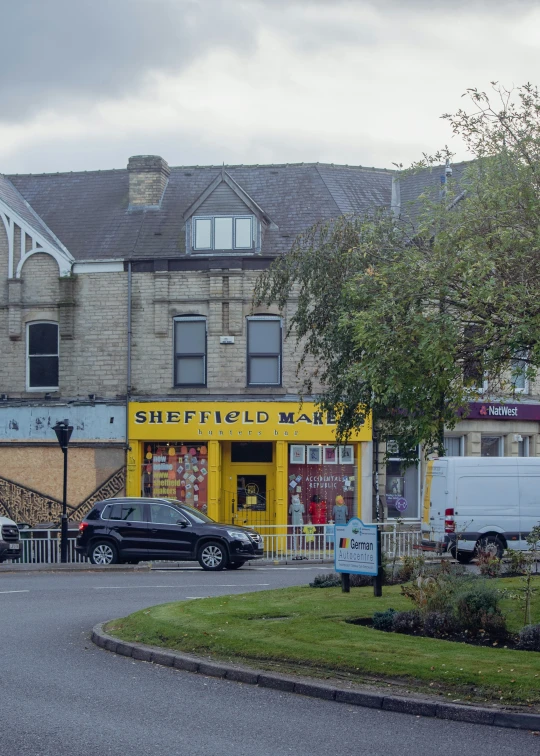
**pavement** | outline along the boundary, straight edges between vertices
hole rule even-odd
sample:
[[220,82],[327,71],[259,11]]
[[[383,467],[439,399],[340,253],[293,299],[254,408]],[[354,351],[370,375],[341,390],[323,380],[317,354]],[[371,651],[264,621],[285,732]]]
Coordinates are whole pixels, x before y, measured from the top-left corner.
[[2,640],[2,681],[0,692],[2,752],[17,756],[149,756],[220,756],[224,752],[242,756],[327,756],[340,750],[373,756],[403,756],[404,749],[420,756],[446,754],[465,743],[468,751],[493,756],[521,756],[538,748],[540,740],[528,732],[366,708],[190,672],[105,651],[91,643],[91,630],[95,625],[156,603],[306,584],[322,566],[270,567],[259,565],[234,572],[206,573],[194,566],[173,570],[18,572],[0,574],[0,636]]

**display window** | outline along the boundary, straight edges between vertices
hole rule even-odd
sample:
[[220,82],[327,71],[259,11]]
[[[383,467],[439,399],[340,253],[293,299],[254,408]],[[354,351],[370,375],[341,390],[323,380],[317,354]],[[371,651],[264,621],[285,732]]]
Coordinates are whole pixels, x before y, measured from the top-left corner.
[[173,498],[206,512],[208,500],[208,453],[206,445],[189,442],[152,442],[144,444],[144,458],[142,466],[141,483],[141,492],[144,497],[156,497]]
[[415,465],[405,467],[399,456],[399,449],[396,442],[389,442],[389,453],[397,455],[388,459],[386,466],[386,485],[385,489],[388,519],[416,519],[419,515],[419,467]]
[[338,449],[335,445],[315,444],[306,445],[296,444],[289,444],[288,490],[288,524],[297,528],[309,526],[320,527],[327,524],[344,524],[356,514],[357,462],[354,445],[349,445]]

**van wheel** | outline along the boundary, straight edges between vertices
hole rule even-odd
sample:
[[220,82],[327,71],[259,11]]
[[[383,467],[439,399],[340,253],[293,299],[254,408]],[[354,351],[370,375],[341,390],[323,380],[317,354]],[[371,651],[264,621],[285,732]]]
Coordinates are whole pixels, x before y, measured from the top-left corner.
[[119,563],[117,548],[111,543],[107,541],[98,541],[92,545],[89,556],[91,563],[95,565],[109,565]]
[[211,571],[217,571],[222,570],[227,566],[228,560],[228,555],[224,546],[218,542],[208,542],[203,545],[199,551],[198,556],[199,563],[204,570]]
[[478,541],[476,547],[476,551],[484,551],[499,559],[502,558],[504,550],[504,545],[499,537],[494,535],[488,535]]
[[470,552],[458,551],[457,554],[457,561],[461,564],[468,564],[471,562],[475,555],[474,551]]

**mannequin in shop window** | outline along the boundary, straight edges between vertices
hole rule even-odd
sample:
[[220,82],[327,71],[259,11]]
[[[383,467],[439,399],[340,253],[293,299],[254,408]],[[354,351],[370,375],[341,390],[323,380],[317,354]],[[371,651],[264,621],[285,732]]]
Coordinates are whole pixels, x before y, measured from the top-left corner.
[[327,504],[326,500],[321,498],[318,494],[313,494],[311,497],[308,509],[309,518],[315,529],[317,537],[316,540],[317,541],[316,545],[320,547],[320,535],[324,533],[325,528],[324,527],[327,521]]
[[[301,500],[300,495],[301,489],[296,487],[296,492],[291,497],[291,502],[289,508],[289,513],[291,518],[292,532],[292,543],[294,551],[297,552],[300,544],[300,536],[304,522],[305,507]],[[297,556],[296,556],[293,558],[302,558]]]
[[348,518],[348,512],[347,507],[344,502],[344,499],[342,495],[338,495],[335,499],[335,504],[332,510],[332,517],[335,525],[343,525],[347,524]]

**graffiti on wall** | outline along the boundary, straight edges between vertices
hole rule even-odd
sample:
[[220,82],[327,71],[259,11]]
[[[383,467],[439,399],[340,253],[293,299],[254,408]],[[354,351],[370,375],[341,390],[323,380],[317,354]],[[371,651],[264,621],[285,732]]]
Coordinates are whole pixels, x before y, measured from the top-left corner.
[[[26,523],[32,526],[42,523],[50,523],[59,524],[62,510],[62,503],[58,500],[7,479],[0,477],[0,515],[6,516],[18,523]],[[88,497],[75,507],[68,506],[68,519],[72,521],[78,521],[86,515],[97,501],[124,493],[126,472],[125,467],[121,467],[103,483]]]

